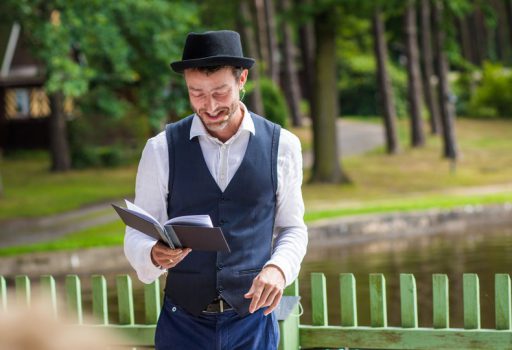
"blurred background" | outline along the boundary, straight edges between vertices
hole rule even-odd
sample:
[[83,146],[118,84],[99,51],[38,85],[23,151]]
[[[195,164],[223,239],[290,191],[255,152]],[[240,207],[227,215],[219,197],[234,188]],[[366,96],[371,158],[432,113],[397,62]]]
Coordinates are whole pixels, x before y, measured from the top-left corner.
[[[258,61],[249,74],[248,92],[243,99],[250,109],[294,132],[301,140],[304,158],[304,194],[307,223],[310,229],[310,249],[303,265],[301,293],[307,301],[309,271],[326,272],[330,284],[329,295],[337,295],[336,277],[339,272],[355,272],[364,302],[367,298],[367,274],[383,271],[396,291],[400,271],[416,273],[419,292],[430,298],[432,272],[448,273],[455,292],[460,290],[462,272],[478,272],[483,282],[483,309],[492,309],[494,272],[510,272],[512,264],[512,214],[512,0],[390,0],[386,1],[280,0],[201,1],[147,0],[100,1],[96,0],[2,0],[0,8],[0,276],[77,273],[81,274],[131,272],[122,254],[124,227],[108,204],[133,197],[137,163],[146,140],[160,132],[166,124],[191,114],[183,77],[170,71],[169,62],[179,60],[187,32],[233,29],[241,34],[245,55]],[[340,237],[328,240],[325,227],[337,227]],[[383,230],[368,229],[373,226],[391,222],[395,223]],[[338,304],[329,311],[334,320],[339,319]],[[461,309],[454,306],[455,324],[461,320]],[[430,314],[420,312],[420,322],[431,322]],[[398,305],[398,293],[389,292],[390,302]],[[492,315],[483,316],[484,325],[492,322]],[[366,313],[360,316],[363,325],[368,320]],[[389,323],[399,322],[395,312]],[[454,302],[461,297],[454,292]]]

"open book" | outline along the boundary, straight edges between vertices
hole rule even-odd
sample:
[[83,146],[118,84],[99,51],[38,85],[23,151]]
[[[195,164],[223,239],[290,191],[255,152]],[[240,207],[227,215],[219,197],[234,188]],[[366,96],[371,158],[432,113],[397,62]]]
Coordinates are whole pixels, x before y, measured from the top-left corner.
[[221,228],[213,226],[211,219],[209,215],[200,215],[180,216],[171,219],[162,224],[146,211],[125,199],[126,208],[111,204],[125,224],[141,232],[158,240],[162,240],[172,248],[190,248],[194,250],[207,251],[231,252],[222,232]]

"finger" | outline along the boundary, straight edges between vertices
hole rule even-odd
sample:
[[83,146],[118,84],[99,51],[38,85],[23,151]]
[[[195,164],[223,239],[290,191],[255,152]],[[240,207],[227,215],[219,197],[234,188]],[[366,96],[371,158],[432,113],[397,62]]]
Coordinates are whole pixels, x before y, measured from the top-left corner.
[[250,289],[249,290],[249,291],[243,296],[248,299],[253,297],[254,292],[254,281],[253,284],[252,284]]
[[266,305],[268,299],[272,292],[276,291],[275,290],[272,286],[268,285],[266,285],[263,290],[259,299],[259,301],[257,305],[256,306],[256,310]]
[[252,299],[251,303],[249,307],[249,311],[250,313],[254,313],[257,309],[256,307],[258,304],[263,290],[263,286],[259,285],[258,284],[255,288],[252,298]]
[[264,311],[264,315],[266,316],[270,314],[278,306],[280,301],[282,297],[282,291],[279,291],[277,296],[274,299],[271,305]]

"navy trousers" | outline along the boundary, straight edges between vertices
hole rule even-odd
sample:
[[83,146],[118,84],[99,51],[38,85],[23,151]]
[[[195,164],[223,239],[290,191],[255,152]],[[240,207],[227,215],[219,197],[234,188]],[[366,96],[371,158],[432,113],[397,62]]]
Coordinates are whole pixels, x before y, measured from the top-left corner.
[[200,350],[233,350],[237,349],[244,350],[277,350],[279,339],[279,333],[277,321],[273,313],[267,316],[263,315],[264,308],[241,318],[233,309],[220,314],[202,314],[198,316],[192,315],[180,307],[175,305],[166,298],[157,324],[155,336],[155,350],[162,350]]

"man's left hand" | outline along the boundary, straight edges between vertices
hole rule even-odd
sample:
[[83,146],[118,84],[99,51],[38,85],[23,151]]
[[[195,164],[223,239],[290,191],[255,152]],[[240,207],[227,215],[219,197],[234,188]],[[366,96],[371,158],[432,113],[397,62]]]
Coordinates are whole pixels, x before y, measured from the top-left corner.
[[252,299],[251,303],[249,307],[249,312],[253,313],[262,307],[269,306],[264,312],[265,317],[266,316],[271,313],[278,305],[282,297],[285,284],[285,278],[281,269],[274,265],[267,265],[254,279],[251,288],[244,296],[247,299]]

